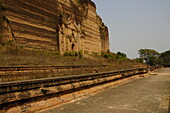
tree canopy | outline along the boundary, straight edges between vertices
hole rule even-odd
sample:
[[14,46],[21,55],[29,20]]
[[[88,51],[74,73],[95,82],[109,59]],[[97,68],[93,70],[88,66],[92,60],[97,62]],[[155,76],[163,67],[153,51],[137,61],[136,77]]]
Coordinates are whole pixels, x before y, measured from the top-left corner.
[[152,66],[157,65],[161,65],[166,67],[170,67],[170,50],[166,51],[167,52],[160,53],[152,49],[140,49],[139,51],[138,49],[140,56],[139,60],[140,59],[141,62],[143,60],[145,63]]
[[121,52],[117,52],[116,60],[117,59],[125,60],[127,57],[127,55],[126,54]]
[[140,56],[140,58],[144,60],[145,63],[153,66],[154,65],[158,65],[160,61],[159,60],[160,53],[152,49],[140,49],[139,51],[138,49]]
[[164,52],[160,55],[161,63],[162,65],[166,67],[170,67],[170,50],[169,50],[165,52]]

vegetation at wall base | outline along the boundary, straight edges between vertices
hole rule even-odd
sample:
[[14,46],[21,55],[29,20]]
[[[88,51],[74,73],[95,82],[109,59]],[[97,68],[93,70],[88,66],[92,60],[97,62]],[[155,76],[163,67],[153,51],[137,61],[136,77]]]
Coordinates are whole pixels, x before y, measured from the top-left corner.
[[80,58],[82,58],[83,54],[82,55],[82,51],[74,52],[76,51],[68,51],[64,53],[64,56],[74,56],[75,57],[76,56]]
[[116,54],[109,52],[102,52],[101,55],[103,58],[115,59],[116,55]]
[[0,79],[1,82],[18,80],[23,80],[41,78],[55,77],[59,76],[72,75],[83,74],[100,72],[113,71],[125,69],[136,68],[146,66],[128,59],[124,60],[121,60],[116,58],[117,54],[109,52],[105,53],[102,53],[102,56],[98,56],[96,57],[92,55],[92,56],[87,57],[83,56],[81,52],[73,53],[71,52],[65,53],[65,56],[60,56],[58,52],[54,51],[39,50],[33,49],[27,49],[22,46],[7,45],[5,46],[0,45],[0,66],[3,67],[9,67],[36,66],[63,66],[92,65],[106,65],[108,66],[104,67],[89,69],[83,69],[66,71],[62,72],[62,71],[57,72],[52,70],[50,71],[36,72],[32,72],[26,73],[21,71],[21,72],[15,74],[13,73],[8,72],[2,73],[6,75],[5,76],[1,76]]

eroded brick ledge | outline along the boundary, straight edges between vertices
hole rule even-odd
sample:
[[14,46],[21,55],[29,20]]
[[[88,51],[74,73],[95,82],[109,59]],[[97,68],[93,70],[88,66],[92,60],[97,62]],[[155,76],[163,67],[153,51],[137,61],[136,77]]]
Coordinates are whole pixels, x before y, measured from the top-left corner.
[[79,75],[73,76],[59,77],[44,79],[28,80],[3,83],[0,84],[0,112],[4,113],[19,112],[33,112],[37,111],[58,105],[59,105],[68,101],[75,99],[101,91],[117,84],[119,84],[128,80],[131,79],[138,77],[133,75],[138,75],[147,73],[150,70],[147,68],[140,68],[138,69],[133,69],[117,71],[101,73],[91,74]]

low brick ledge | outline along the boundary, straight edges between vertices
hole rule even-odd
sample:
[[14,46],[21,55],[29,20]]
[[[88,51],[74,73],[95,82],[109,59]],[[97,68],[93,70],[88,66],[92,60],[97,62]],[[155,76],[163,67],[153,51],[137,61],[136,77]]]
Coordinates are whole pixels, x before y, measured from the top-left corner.
[[71,69],[86,68],[96,68],[103,67],[107,67],[107,65],[78,65],[76,66],[28,66],[14,67],[0,67],[0,71],[18,71],[33,70],[42,70],[57,69]]
[[20,101],[25,101],[24,103],[29,100],[42,97],[41,99],[42,101],[42,98],[48,95],[53,95],[60,96],[68,93],[68,94],[72,92],[76,92],[76,90],[80,91],[84,89],[103,84],[118,80],[124,78],[129,77],[133,75],[143,74],[148,72],[150,70],[147,68],[140,68],[136,69],[132,69],[116,71],[101,73],[90,74],[69,76],[61,77],[57,77],[42,79],[29,80],[19,81],[10,82],[0,83],[0,113],[1,113],[1,111],[5,113],[6,112],[11,108],[11,104],[15,102],[15,106],[13,107],[19,106],[18,103],[22,102]]
[[14,92],[27,90],[39,88],[44,87],[48,87],[58,85],[71,83],[81,81],[85,81],[100,78],[111,76],[113,76],[119,74],[126,75],[126,73],[130,73],[130,74],[135,72],[136,71],[142,72],[143,70],[147,70],[147,68],[139,68],[137,69],[130,69],[126,70],[112,71],[108,72],[96,73],[80,75],[73,75],[69,76],[55,77],[39,79],[25,80],[24,80],[8,82],[4,82],[0,83],[0,95],[2,94]]

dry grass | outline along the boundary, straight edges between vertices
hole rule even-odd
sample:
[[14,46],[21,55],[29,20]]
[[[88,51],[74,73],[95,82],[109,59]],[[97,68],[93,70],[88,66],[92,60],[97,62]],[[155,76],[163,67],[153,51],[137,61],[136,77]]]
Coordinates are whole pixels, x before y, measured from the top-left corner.
[[104,60],[92,60],[85,58],[72,57],[66,56],[59,56],[57,52],[53,51],[49,52],[50,51],[31,50],[22,49],[15,47],[14,48],[8,47],[9,48],[5,47],[7,48],[0,49],[0,66],[17,66],[40,65],[55,65],[59,66],[68,65],[88,65],[105,64]]
[[93,57],[83,58],[75,57],[61,56],[59,55],[55,52],[44,51],[36,50],[29,50],[23,49],[16,47],[12,47],[8,46],[10,47],[0,47],[0,66],[29,66],[48,65],[59,66],[86,65],[107,65],[109,66],[105,67],[85,69],[67,70],[52,70],[38,71],[20,72],[22,71],[14,72],[0,72],[0,82],[4,82],[18,80],[34,79],[39,78],[55,77],[59,76],[72,75],[83,74],[100,72],[111,71],[134,68],[141,66],[141,64],[135,62],[128,59],[124,60],[113,59],[109,59],[98,57]]

